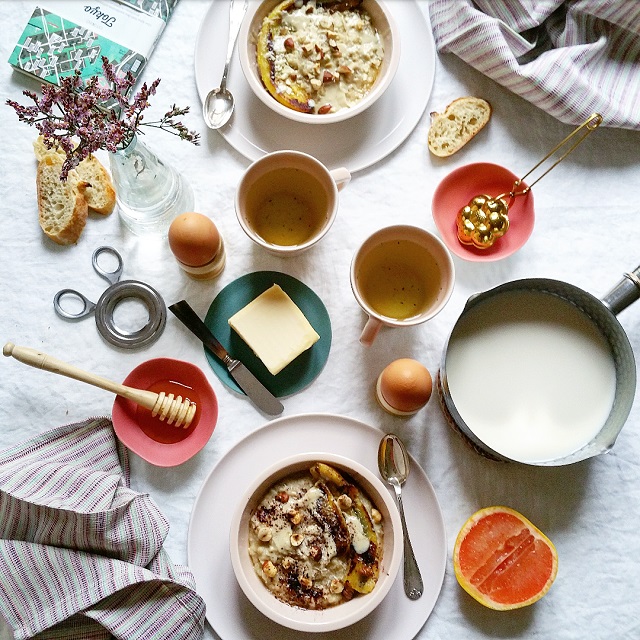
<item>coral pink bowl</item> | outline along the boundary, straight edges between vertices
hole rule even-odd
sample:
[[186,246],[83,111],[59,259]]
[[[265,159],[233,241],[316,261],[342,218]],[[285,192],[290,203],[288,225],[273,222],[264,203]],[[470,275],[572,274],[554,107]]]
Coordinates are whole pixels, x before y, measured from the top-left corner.
[[[459,167],[447,175],[437,187],[433,197],[432,210],[434,221],[445,244],[455,255],[469,261],[496,261],[511,255],[517,251],[526,243],[534,228],[534,214],[533,195],[530,190],[525,196],[516,196],[508,209],[508,213],[510,225],[508,231],[489,248],[481,249],[459,242],[457,231],[457,213],[477,195],[484,194],[494,197],[509,192],[512,188],[517,176],[502,166],[489,163],[476,163]],[[527,186],[524,182],[518,187],[519,191]]]
[[166,358],[157,358],[142,363],[125,378],[122,384],[135,388],[183,395],[196,402],[197,409],[193,421],[187,429],[167,424],[152,416],[150,411],[123,397],[117,396],[114,402],[112,413],[112,422],[117,436],[125,446],[145,460],[157,466],[168,467],[179,465],[192,457],[204,447],[212,435],[218,416],[218,405],[216,396],[203,372],[194,365],[183,361]]

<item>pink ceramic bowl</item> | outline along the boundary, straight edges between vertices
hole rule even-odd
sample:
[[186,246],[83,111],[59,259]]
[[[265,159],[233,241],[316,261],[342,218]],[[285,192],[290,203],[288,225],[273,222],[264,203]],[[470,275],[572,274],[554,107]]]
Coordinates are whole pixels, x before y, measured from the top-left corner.
[[[510,225],[508,231],[489,248],[481,249],[461,243],[458,238],[457,225],[458,212],[477,195],[484,194],[494,197],[511,190],[518,176],[502,166],[490,163],[474,163],[457,168],[447,175],[437,187],[432,200],[432,212],[434,221],[443,240],[452,253],[468,261],[496,261],[511,255],[517,251],[526,243],[534,228],[534,214],[533,195],[531,191],[526,195],[515,197],[508,209],[508,213]],[[526,183],[522,183],[517,190],[527,187]]]
[[152,416],[150,411],[123,397],[117,396],[112,409],[112,422],[117,436],[126,447],[147,461],[157,466],[168,467],[179,465],[192,457],[204,447],[212,435],[218,416],[218,405],[216,396],[203,372],[196,366],[187,362],[166,358],[157,358],[142,363],[131,372],[122,383],[127,386],[158,392],[172,393],[187,397],[196,403],[196,413],[192,422],[187,429],[170,425]]

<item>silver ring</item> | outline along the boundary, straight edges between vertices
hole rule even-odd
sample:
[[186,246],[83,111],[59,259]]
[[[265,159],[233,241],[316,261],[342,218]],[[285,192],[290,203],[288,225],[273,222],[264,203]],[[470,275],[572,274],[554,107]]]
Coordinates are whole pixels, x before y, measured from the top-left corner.
[[[127,349],[149,345],[157,340],[163,331],[166,321],[166,307],[162,298],[158,292],[147,284],[137,281],[130,280],[117,283],[109,287],[102,295],[96,304],[95,315],[96,324],[99,332],[110,344]],[[141,301],[147,309],[149,317],[147,324],[137,331],[130,332],[117,327],[114,320],[114,310],[121,301],[128,298],[132,298]]]

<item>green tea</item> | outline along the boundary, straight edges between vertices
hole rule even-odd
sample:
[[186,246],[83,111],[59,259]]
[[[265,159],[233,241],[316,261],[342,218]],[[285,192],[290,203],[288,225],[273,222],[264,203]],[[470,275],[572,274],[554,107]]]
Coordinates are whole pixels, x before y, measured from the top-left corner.
[[322,184],[313,176],[300,169],[292,168],[279,168],[258,178],[251,188],[247,196],[247,221],[256,234],[270,244],[284,246],[294,246],[303,244],[319,233],[326,222],[328,203],[327,194]]
[[368,306],[380,315],[397,320],[404,320],[420,315],[436,304],[441,287],[442,278],[438,262],[422,245],[406,240],[394,240],[380,243],[363,256],[356,274],[357,284],[361,295]]

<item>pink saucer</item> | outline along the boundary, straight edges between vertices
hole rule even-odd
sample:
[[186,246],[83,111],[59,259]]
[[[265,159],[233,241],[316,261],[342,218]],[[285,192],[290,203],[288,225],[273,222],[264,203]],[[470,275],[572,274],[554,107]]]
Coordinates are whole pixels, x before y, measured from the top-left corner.
[[134,369],[122,383],[127,386],[153,391],[178,394],[195,402],[197,408],[193,421],[187,429],[170,425],[152,416],[150,411],[123,397],[117,396],[112,409],[112,422],[117,436],[125,446],[147,461],[157,466],[168,467],[179,465],[189,459],[202,449],[211,437],[217,421],[218,407],[216,395],[202,371],[194,365],[186,362],[167,358],[158,358],[144,362]]
[[[500,165],[488,163],[476,163],[463,166],[451,172],[440,182],[433,196],[432,207],[433,218],[445,244],[456,255],[468,261],[494,261],[502,259],[514,253],[524,245],[533,231],[535,217],[532,192],[515,198],[508,210],[510,226],[507,232],[490,247],[485,250],[461,243],[457,234],[457,215],[461,208],[467,205],[474,196],[484,194],[495,197],[510,190],[518,177]],[[522,183],[517,189],[526,188],[526,183]]]

